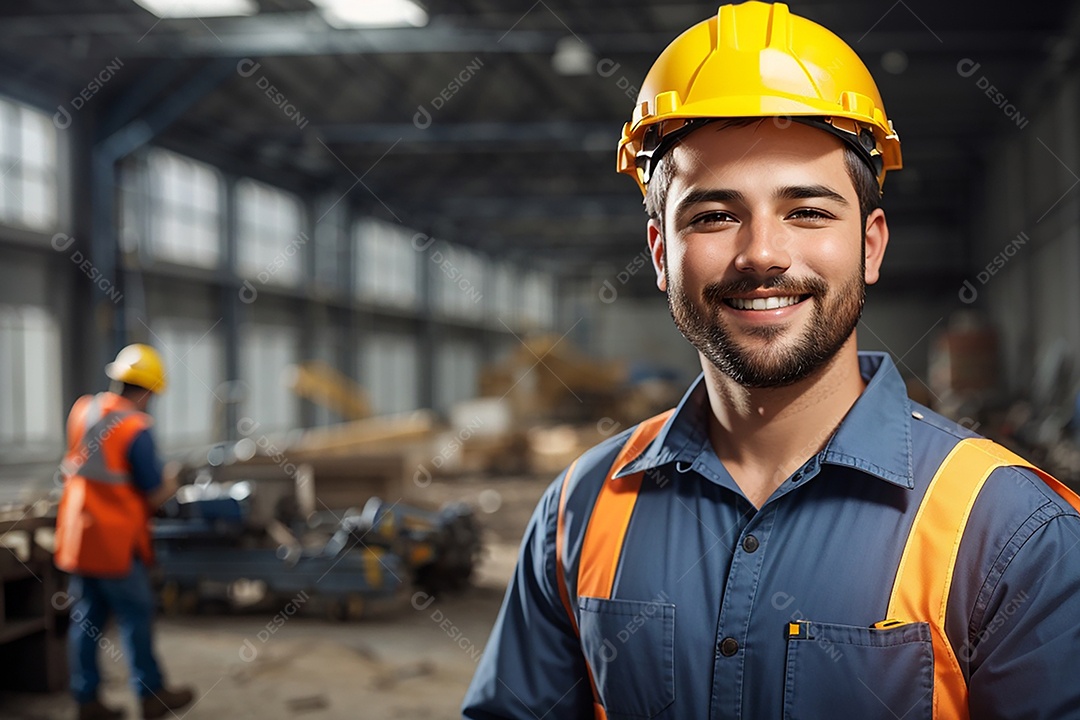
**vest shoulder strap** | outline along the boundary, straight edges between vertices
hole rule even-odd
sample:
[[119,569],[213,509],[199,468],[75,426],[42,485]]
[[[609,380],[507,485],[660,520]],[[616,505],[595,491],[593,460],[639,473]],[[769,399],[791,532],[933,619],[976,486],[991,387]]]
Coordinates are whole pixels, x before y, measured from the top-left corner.
[[578,571],[577,596],[610,599],[626,533],[641,487],[643,472],[615,478],[629,462],[637,458],[657,436],[673,411],[669,411],[640,423],[624,445],[611,466],[599,493],[584,536]]
[[[615,477],[628,463],[640,455],[657,436],[674,409],[641,422],[625,442],[607,473],[586,527],[579,563],[576,596],[610,599],[626,533],[642,482],[642,472],[618,478]],[[567,583],[565,561],[565,511],[568,492],[578,461],[574,461],[566,471],[560,491],[556,536],[556,569],[559,594],[574,631],[578,633],[576,598],[571,597]],[[607,714],[601,704],[592,669],[585,660],[594,699],[594,715],[597,720],[604,720]]]
[[959,663],[945,632],[945,615],[959,547],[973,506],[988,477],[998,468],[1006,466],[1022,467],[1033,471],[1072,506],[1080,511],[1080,499],[1060,482],[1012,452],[990,440],[980,438],[962,440],[952,449],[932,478],[912,524],[896,575],[889,603],[887,618],[905,621],[924,621],[930,623],[934,658],[934,720],[964,720],[968,719],[967,685]]

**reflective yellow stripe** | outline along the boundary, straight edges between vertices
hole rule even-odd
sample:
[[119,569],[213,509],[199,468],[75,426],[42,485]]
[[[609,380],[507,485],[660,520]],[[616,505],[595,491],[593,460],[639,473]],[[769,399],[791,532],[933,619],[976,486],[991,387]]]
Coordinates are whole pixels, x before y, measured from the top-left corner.
[[934,657],[934,691],[933,716],[935,720],[968,720],[968,690],[961,668],[945,632],[945,616],[957,554],[973,505],[988,476],[1000,466],[1017,466],[1032,470],[1071,505],[1080,511],[1080,499],[1058,481],[1008,450],[987,439],[965,439],[955,446],[938,469],[928,487],[912,525],[897,572],[886,617],[914,621],[924,621],[930,623]]

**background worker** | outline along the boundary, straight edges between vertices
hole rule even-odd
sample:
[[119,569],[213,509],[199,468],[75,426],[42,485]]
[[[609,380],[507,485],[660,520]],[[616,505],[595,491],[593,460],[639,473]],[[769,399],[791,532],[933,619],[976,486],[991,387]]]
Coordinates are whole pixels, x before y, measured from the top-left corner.
[[1016,456],[908,399],[903,380],[888,354],[857,352],[856,333],[867,286],[878,280],[890,234],[878,199],[886,171],[901,168],[899,143],[868,69],[839,37],[777,4],[729,4],[673,41],[652,67],[619,146],[619,165],[645,192],[648,246],[675,323],[698,351],[703,372],[676,408],[590,449],[568,468],[543,497],[526,532],[515,574],[464,704],[466,718],[748,719],[799,718],[1042,719],[1080,718],[1080,514],[1080,498]]
[[112,382],[110,391],[81,397],[73,406],[68,422],[68,451],[63,461],[64,485],[57,517],[55,560],[57,567],[71,575],[68,592],[73,601],[68,650],[72,690],[81,720],[122,718],[124,712],[104,706],[98,695],[100,680],[97,661],[98,641],[110,616],[117,619],[131,674],[131,686],[140,699],[143,718],[158,718],[193,701],[191,689],[166,689],[153,648],[152,631],[154,599],[147,570],[153,559],[149,520],[152,513],[178,489],[174,466],[163,468],[155,450],[148,407],[152,397],[166,389],[166,374],[159,354],[149,345],[136,344],[125,347],[105,369]]

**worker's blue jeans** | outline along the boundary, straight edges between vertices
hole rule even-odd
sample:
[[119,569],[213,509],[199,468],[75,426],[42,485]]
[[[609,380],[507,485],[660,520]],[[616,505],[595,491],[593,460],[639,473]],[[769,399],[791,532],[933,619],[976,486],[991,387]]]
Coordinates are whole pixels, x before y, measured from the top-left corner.
[[[129,574],[121,578],[98,578],[75,575],[70,576],[68,593],[73,602],[70,611],[69,644],[70,688],[77,702],[84,703],[97,698],[99,685],[98,652],[115,662],[125,656],[131,671],[131,685],[137,696],[146,697],[162,688],[162,677],[153,651],[151,626],[154,612],[154,600],[146,567],[136,558]],[[104,637],[104,628],[112,615],[119,625],[123,648],[122,653],[109,638]]]

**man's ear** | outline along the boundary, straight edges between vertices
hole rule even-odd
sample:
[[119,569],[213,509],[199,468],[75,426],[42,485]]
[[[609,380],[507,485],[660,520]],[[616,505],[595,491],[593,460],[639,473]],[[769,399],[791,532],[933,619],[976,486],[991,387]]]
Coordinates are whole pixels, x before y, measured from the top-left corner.
[[657,287],[663,292],[667,292],[667,282],[665,268],[665,243],[661,223],[655,219],[649,219],[647,227],[647,240],[656,276]]
[[884,211],[878,207],[867,216],[865,232],[865,282],[869,285],[875,284],[879,278],[879,273],[889,238],[889,232]]

